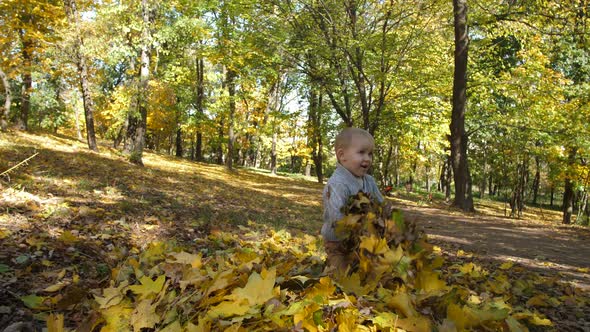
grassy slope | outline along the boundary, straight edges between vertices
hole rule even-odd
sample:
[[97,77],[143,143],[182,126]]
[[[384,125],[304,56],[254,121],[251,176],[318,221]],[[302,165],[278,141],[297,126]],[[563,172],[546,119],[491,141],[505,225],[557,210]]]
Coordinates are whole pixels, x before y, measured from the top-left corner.
[[[321,224],[320,194],[322,185],[309,181],[240,170],[231,173],[221,166],[187,161],[177,158],[149,153],[144,154],[144,168],[129,164],[116,150],[102,146],[99,153],[88,152],[84,143],[68,137],[19,133],[0,133],[0,170],[4,171],[37,152],[37,156],[0,180],[0,267],[11,271],[0,275],[0,300],[0,307],[20,308],[22,304],[18,298],[54,284],[57,275],[66,270],[66,279],[78,275],[89,288],[98,287],[108,279],[108,273],[131,250],[141,250],[150,242],[157,240],[170,240],[187,245],[216,229],[238,232],[242,226],[255,227],[265,226],[275,229],[286,229],[295,234],[302,233],[317,234]],[[13,315],[24,316],[26,310],[16,309]],[[0,327],[8,322],[0,320]]]

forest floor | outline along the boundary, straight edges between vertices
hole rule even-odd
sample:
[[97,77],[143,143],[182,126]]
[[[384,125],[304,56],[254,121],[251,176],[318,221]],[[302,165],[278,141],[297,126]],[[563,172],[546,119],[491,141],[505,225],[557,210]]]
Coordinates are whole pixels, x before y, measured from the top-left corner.
[[[275,176],[259,171],[241,169],[231,172],[223,167],[145,152],[144,169],[128,163],[117,150],[101,145],[99,153],[87,151],[84,143],[65,136],[12,132],[0,134],[0,173],[38,152],[30,161],[0,178],[0,310],[0,329],[11,324],[33,321],[36,328],[47,318],[47,306],[60,310],[70,309],[89,296],[88,290],[107,287],[111,275],[118,265],[130,255],[139,253],[154,241],[172,241],[188,249],[198,240],[220,232],[244,232],[248,230],[266,228],[289,231],[293,236],[317,237],[321,224],[321,185],[310,179]],[[559,291],[547,292],[550,298],[560,296],[562,300],[545,303],[527,303],[550,317],[559,331],[590,330],[590,309],[586,303],[581,307],[567,298],[587,298],[590,279],[590,229],[579,226],[563,226],[557,212],[537,209],[527,211],[521,220],[505,218],[502,204],[486,200],[478,201],[477,213],[467,214],[452,209],[440,201],[428,202],[421,195],[401,192],[388,200],[404,211],[406,217],[415,219],[434,244],[440,246],[449,263],[474,262],[492,271],[502,263],[511,262],[524,274],[534,271],[557,282],[564,282]],[[82,309],[66,318],[66,323],[75,324],[84,321]],[[198,249],[207,254],[207,243]]]
[[513,262],[544,275],[556,276],[585,290],[590,290],[590,247],[586,245],[590,237],[590,228],[576,225],[561,225],[561,213],[551,210],[531,209],[520,219],[505,217],[503,203],[486,200],[476,203],[476,213],[466,213],[450,208],[446,203],[439,201],[426,203],[422,200],[415,198],[419,195],[406,194],[404,198],[400,197],[391,199],[395,205],[402,210],[407,217],[415,219],[428,235],[432,242],[444,248],[451,255],[460,250],[471,253],[479,260],[502,262]]

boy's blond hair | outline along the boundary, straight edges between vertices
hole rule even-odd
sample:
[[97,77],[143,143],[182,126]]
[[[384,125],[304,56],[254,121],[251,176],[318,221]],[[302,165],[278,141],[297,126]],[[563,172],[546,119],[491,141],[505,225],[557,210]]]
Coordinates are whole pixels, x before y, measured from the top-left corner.
[[339,149],[345,149],[349,147],[352,142],[354,137],[358,137],[360,136],[368,139],[374,143],[374,138],[369,132],[365,130],[360,128],[349,127],[344,129],[337,135],[335,141],[334,148],[337,155]]

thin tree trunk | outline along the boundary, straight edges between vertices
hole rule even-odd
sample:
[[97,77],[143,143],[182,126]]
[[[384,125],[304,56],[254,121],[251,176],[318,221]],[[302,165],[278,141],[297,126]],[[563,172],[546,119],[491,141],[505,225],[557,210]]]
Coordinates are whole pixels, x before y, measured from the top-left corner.
[[445,202],[449,202],[451,198],[451,183],[453,176],[453,174],[452,161],[450,156],[448,156],[446,161],[447,163],[445,179]]
[[270,166],[271,174],[276,175],[277,173],[277,142],[278,138],[277,127],[279,127],[275,124],[276,120],[273,119],[272,134],[271,153]]
[[145,144],[145,139],[147,119],[147,94],[149,75],[150,58],[149,56],[150,24],[148,0],[141,0],[143,24],[141,54],[141,61],[138,100],[137,104],[138,112],[131,110],[128,116],[128,122],[126,148],[126,152],[129,156],[129,161],[139,165],[143,165],[142,159],[143,151]]
[[510,203],[511,210],[510,217],[514,217],[521,218],[524,206],[524,193],[525,181],[526,163],[524,159],[523,162],[518,164],[517,169],[517,177],[515,186],[512,192]]
[[235,109],[236,111],[235,96],[236,89],[235,82],[236,74],[234,70],[228,69],[226,74],[226,78],[229,97],[229,105],[228,128],[228,145],[227,150],[226,165],[229,170],[233,169],[234,154],[234,150],[235,136],[234,131]]
[[204,61],[201,56],[197,61],[197,81],[196,102],[196,106],[197,110],[196,115],[197,119],[196,124],[197,124],[196,147],[196,151],[195,153],[197,161],[203,161],[202,144],[202,135],[201,128],[200,124],[204,115],[204,111],[203,107],[205,95],[204,94]]
[[80,88],[82,93],[85,118],[87,143],[90,150],[94,151],[98,151],[94,125],[94,105],[92,100],[88,78],[88,73],[87,62],[82,50],[84,43],[79,26],[78,13],[75,0],[66,0],[65,3],[66,7],[66,11],[73,24],[76,36],[76,43],[74,46],[74,56],[78,72]]
[[[570,224],[573,212],[574,190],[574,183],[571,178],[571,176],[566,173],[563,198],[563,217],[562,224]],[[575,163],[575,160],[577,152],[577,148],[569,148],[568,155],[568,168],[572,168]]]
[[223,147],[224,127],[224,123],[223,119],[219,122],[218,133],[218,137],[217,156],[216,163],[220,165],[224,164],[223,163]]
[[473,200],[471,193],[471,178],[468,165],[467,152],[467,143],[468,137],[465,131],[466,92],[468,48],[469,41],[467,23],[467,7],[466,0],[453,0],[454,16],[455,44],[455,62],[453,86],[452,117],[450,127],[451,135],[450,139],[451,147],[451,154],[455,184],[455,197],[453,205],[465,211],[471,212],[474,211]]
[[388,185],[392,184],[388,180],[390,170],[390,166],[393,153],[393,136],[391,135],[390,134],[388,143],[388,148],[384,165],[382,172],[383,172],[383,184]]
[[32,45],[33,44],[29,41],[25,31],[21,29],[19,32],[20,34],[22,44],[22,48],[21,52],[23,57],[23,83],[21,95],[21,106],[20,115],[17,121],[17,125],[20,130],[28,130],[28,118],[30,110],[30,96],[32,89],[32,76],[31,72],[32,62],[32,57],[30,53]]
[[182,139],[182,130],[180,127],[177,129],[176,136],[176,151],[175,155],[178,157],[182,157],[183,156]]
[[5,93],[5,100],[3,112],[0,115],[0,130],[5,131],[8,127],[8,123],[11,104],[11,99],[12,95],[9,82],[7,76],[0,67],[0,79],[3,85]]
[[533,197],[532,204],[536,205],[537,203],[539,187],[540,187],[540,161],[538,156],[535,156],[535,161],[536,169],[534,178],[533,183]]

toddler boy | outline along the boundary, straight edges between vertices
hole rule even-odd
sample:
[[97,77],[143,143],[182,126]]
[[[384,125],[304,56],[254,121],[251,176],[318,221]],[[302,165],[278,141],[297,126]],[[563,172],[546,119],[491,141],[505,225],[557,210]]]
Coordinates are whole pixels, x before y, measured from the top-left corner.
[[342,272],[346,270],[349,264],[348,256],[350,253],[340,246],[340,242],[335,233],[335,223],[344,216],[341,210],[346,203],[349,196],[354,195],[361,191],[369,194],[371,198],[383,203],[383,198],[373,177],[367,174],[372,162],[374,146],[374,140],[371,134],[365,130],[358,128],[346,128],[339,133],[335,141],[335,149],[337,160],[337,167],[325,186],[323,191],[324,221],[321,232],[324,239],[327,256],[328,271],[336,270]]

